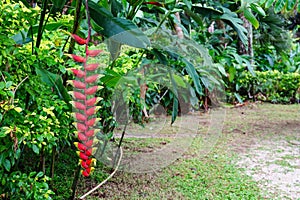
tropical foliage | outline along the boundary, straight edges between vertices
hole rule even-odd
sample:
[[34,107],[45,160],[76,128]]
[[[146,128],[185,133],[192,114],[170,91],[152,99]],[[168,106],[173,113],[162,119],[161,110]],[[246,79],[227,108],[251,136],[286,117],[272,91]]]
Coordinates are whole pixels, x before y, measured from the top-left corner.
[[93,152],[94,141],[100,140],[98,146],[112,139],[114,130],[122,121],[117,118],[123,103],[127,106],[125,124],[130,120],[139,123],[144,123],[154,107],[159,104],[172,116],[171,124],[179,114],[187,113],[191,109],[208,109],[210,96],[217,90],[226,90],[229,102],[245,99],[257,99],[269,101],[290,103],[299,101],[299,46],[288,27],[292,27],[297,31],[297,12],[300,8],[297,0],[225,1],[195,0],[174,1],[120,1],[116,0],[84,1],[80,0],[70,1],[63,0],[15,1],[6,0],[0,2],[0,139],[0,176],[1,180],[0,196],[7,199],[51,199],[58,188],[50,181],[64,175],[56,173],[56,161],[62,152],[74,148],[73,142],[79,151],[80,165],[72,167],[75,172],[73,188],[73,193],[68,195],[74,198],[78,176],[81,169],[84,176],[89,176],[94,163]]

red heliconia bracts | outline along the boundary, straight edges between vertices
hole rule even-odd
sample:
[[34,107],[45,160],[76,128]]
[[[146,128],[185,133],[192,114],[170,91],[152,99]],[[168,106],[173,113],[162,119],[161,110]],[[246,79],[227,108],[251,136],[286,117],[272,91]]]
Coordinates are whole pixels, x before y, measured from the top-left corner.
[[[74,90],[71,94],[73,98],[72,104],[75,110],[74,116],[76,120],[75,126],[77,129],[77,137],[79,141],[74,143],[78,149],[78,153],[80,160],[79,164],[83,167],[82,174],[85,176],[89,176],[91,172],[96,159],[92,158],[93,150],[94,139],[95,135],[100,130],[95,128],[99,120],[95,115],[99,107],[95,105],[99,102],[100,98],[94,97],[99,87],[97,83],[99,76],[96,72],[100,64],[92,63],[87,64],[88,58],[98,56],[103,50],[90,50],[86,47],[86,57],[79,56],[72,54],[66,54],[70,57],[76,62],[83,63],[82,69],[71,69],[76,78],[76,80],[69,81],[74,88]],[[83,45],[83,44],[88,45],[87,39],[82,38],[74,34],[71,35],[78,44]]]

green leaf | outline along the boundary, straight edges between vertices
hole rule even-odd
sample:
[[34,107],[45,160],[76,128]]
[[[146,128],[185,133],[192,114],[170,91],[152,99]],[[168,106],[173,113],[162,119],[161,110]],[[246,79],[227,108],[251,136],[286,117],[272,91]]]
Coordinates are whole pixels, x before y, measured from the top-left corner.
[[105,76],[104,76],[100,79],[104,84],[105,85],[109,87],[115,87],[118,82],[119,82],[122,77],[121,75],[114,71],[109,69],[106,69],[105,74]]
[[253,75],[251,76],[255,76],[255,73],[253,67],[249,61],[245,59],[244,61],[246,64],[248,71]]
[[177,75],[178,74],[173,74],[173,77],[177,85],[181,87],[186,88],[186,84],[182,77]]
[[35,69],[37,74],[38,75],[39,75],[42,81],[48,85],[54,88],[57,93],[58,93],[59,97],[65,101],[69,106],[69,108],[71,108],[69,103],[71,99],[71,98],[68,93],[68,92],[64,86],[63,83],[62,79],[59,75],[55,74],[52,73],[44,69],[36,67]]
[[32,144],[32,150],[37,154],[39,154],[39,148],[36,146],[38,145]]
[[235,76],[236,70],[234,66],[230,66],[228,71],[229,75],[229,81],[232,82],[233,81]]
[[182,59],[182,60],[186,65],[185,69],[189,75],[192,79],[197,93],[201,95],[203,94],[202,89],[201,83],[200,82],[200,78],[193,64],[187,60],[186,59]]
[[288,11],[290,11],[295,7],[297,0],[287,0],[287,4],[286,9]]
[[117,18],[112,15],[109,11],[102,7],[91,1],[89,1],[90,16],[94,20],[96,24],[103,28],[102,32],[101,30],[101,34],[102,34],[108,38],[123,44],[127,44],[127,45],[139,48],[145,48],[150,45],[150,41],[149,40],[144,34],[134,23],[128,20],[121,18]]
[[238,19],[237,15],[229,10],[228,10],[219,18],[221,19],[230,26],[237,32],[238,36],[242,43],[246,46],[248,46],[248,39],[246,33],[247,35],[247,31],[243,25],[243,21],[239,18]]
[[4,168],[8,171],[10,171],[11,167],[11,164],[9,160],[7,159],[6,158],[3,164]]
[[279,11],[283,10],[286,0],[277,0],[275,4],[274,11],[276,13],[281,12]]
[[256,3],[252,3],[250,4],[251,10],[252,10],[260,15],[265,17],[266,15],[266,14],[262,7],[261,7]]
[[174,96],[173,99],[173,103],[172,114],[172,118],[171,123],[172,125],[175,121],[177,117],[178,113],[178,100],[176,96]]
[[265,4],[265,8],[267,9],[271,7],[275,0],[268,0]]
[[12,86],[13,82],[11,81],[7,81],[6,84],[6,88],[10,88]]
[[255,27],[256,30],[259,26],[259,23],[255,16],[253,14],[250,9],[246,9],[244,10],[244,14],[245,18]]
[[1,91],[4,87],[5,88],[6,85],[5,82],[0,82],[0,89]]

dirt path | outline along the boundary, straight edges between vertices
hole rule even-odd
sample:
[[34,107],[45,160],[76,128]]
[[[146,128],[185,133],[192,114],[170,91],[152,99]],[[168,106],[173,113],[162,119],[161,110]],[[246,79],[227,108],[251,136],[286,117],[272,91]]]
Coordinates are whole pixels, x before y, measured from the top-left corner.
[[298,105],[287,106],[279,106],[266,104],[252,108],[246,108],[230,110],[228,114],[227,118],[232,120],[227,124],[225,129],[228,135],[232,136],[231,146],[240,156],[237,165],[255,180],[257,181],[261,188],[266,199],[285,199],[300,200],[300,110]]

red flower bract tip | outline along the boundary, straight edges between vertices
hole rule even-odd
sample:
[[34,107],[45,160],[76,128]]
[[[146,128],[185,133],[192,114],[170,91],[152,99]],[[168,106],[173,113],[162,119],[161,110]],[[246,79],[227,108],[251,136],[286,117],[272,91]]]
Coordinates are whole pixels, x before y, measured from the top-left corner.
[[88,71],[92,71],[96,70],[99,66],[99,64],[93,63],[94,64],[89,64],[85,66],[85,69]]
[[71,34],[71,36],[79,45],[83,45],[87,43],[87,40],[83,38],[82,38],[75,34]]
[[71,54],[64,54],[66,55],[73,59],[75,62],[83,63],[87,60],[85,58],[77,55]]
[[87,55],[91,57],[96,57],[97,56],[102,52],[104,51],[102,50],[87,50]]
[[85,72],[81,70],[75,69],[71,69],[71,70],[76,77],[81,78],[85,76]]
[[95,74],[91,76],[85,78],[85,82],[88,83],[93,83],[98,79],[99,75],[97,74]]

